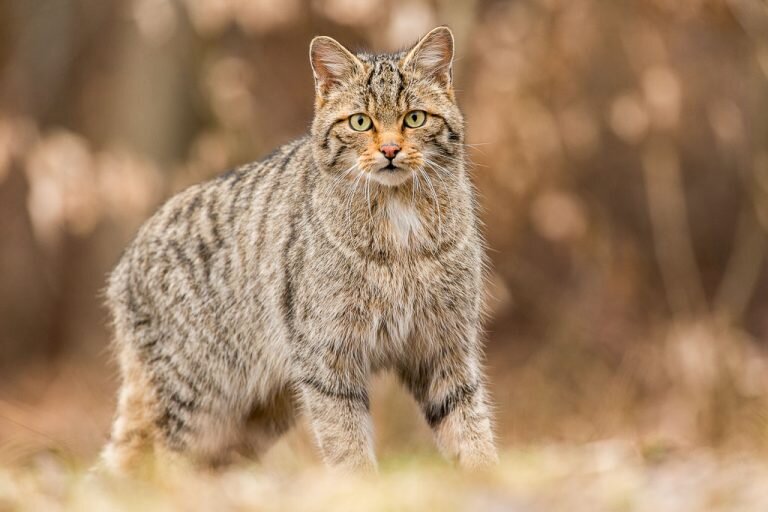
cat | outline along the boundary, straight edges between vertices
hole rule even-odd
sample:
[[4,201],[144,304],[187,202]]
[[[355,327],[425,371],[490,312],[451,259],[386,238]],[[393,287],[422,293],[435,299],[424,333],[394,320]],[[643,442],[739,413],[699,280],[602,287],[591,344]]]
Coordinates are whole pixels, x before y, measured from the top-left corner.
[[108,279],[107,301],[113,317],[116,353],[122,380],[114,425],[101,460],[115,471],[130,471],[146,453],[163,453],[214,465],[227,462],[233,452],[256,458],[294,424],[299,413],[307,413],[322,459],[333,468],[376,471],[367,385],[371,374],[385,369],[396,373],[420,405],[441,451],[464,467],[481,467],[497,461],[482,363],[481,329],[484,253],[473,190],[464,161],[464,123],[452,88],[453,34],[447,27],[437,27],[408,50],[388,55],[354,54],[330,37],[315,37],[309,48],[315,83],[315,114],[310,134],[280,148],[261,162],[252,163],[174,195],[143,225]]

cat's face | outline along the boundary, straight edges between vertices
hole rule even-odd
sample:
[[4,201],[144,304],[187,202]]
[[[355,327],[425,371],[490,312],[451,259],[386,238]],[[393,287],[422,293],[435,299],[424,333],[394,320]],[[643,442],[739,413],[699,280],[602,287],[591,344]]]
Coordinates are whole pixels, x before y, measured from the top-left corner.
[[398,186],[411,180],[414,173],[434,171],[451,166],[456,161],[463,141],[463,119],[456,104],[451,83],[451,66],[453,55],[453,36],[447,27],[438,27],[425,36],[411,50],[389,55],[353,55],[334,40],[326,37],[315,38],[309,50],[316,83],[316,103],[313,135],[317,160],[329,171],[353,180],[363,174],[386,186]]

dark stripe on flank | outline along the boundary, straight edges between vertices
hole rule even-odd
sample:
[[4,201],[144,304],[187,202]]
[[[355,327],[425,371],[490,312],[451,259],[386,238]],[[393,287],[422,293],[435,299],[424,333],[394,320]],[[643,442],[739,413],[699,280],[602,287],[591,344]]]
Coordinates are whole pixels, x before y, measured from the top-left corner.
[[144,317],[134,321],[133,324],[134,328],[139,328],[150,325],[150,321],[149,317]]
[[201,193],[199,192],[193,197],[192,201],[188,204],[185,212],[187,217],[189,217],[201,206],[202,200]]
[[[270,205],[275,192],[281,183],[280,174],[273,179],[259,216],[259,224],[257,230],[258,236],[256,246],[258,248],[260,247],[263,240],[266,227],[266,223],[265,220],[269,212]],[[295,153],[302,144],[297,142],[282,161],[279,168],[281,173],[283,172]]]
[[[141,338],[137,343],[138,348],[142,351],[148,352],[152,352],[161,339],[159,335],[149,335]],[[146,325],[150,323],[147,318]],[[134,327],[140,327],[135,324]]]
[[219,219],[219,201],[214,198],[213,204],[209,204],[207,209],[208,217],[211,227],[211,235],[213,238],[213,243],[218,250],[225,245],[225,241],[220,232]]
[[[241,186],[237,188],[234,196],[231,201],[227,219],[227,224],[231,227],[233,226],[238,206],[239,198],[245,186]],[[254,181],[257,181],[254,176]]]
[[197,256],[200,260],[202,264],[205,277],[207,281],[210,281],[211,265],[211,260],[213,253],[204,241],[200,235],[198,235],[197,238],[196,250]]
[[234,168],[229,170],[218,176],[217,181],[229,181],[230,187],[237,183],[242,177],[244,173],[240,170],[242,169],[238,167],[239,168]]
[[281,148],[279,147],[278,147],[269,152],[268,154],[258,161],[258,163],[265,163],[270,161],[276,157],[279,153]]
[[169,447],[179,449],[184,447],[183,440],[178,437],[180,435],[190,431],[190,429],[185,420],[178,414],[169,408],[165,408],[162,414],[156,419],[156,424],[164,433]]
[[128,310],[135,315],[140,315],[140,309],[136,301],[133,286],[130,282],[126,287],[126,298],[127,302]]
[[[268,170],[262,174],[262,172],[253,172],[250,177],[250,181],[248,184],[247,201],[249,204],[251,203],[257,187],[259,185],[266,180],[275,166],[270,163],[265,163],[257,170],[261,171],[265,166]],[[245,187],[245,184],[242,186]]]
[[177,366],[169,355],[163,353],[159,353],[146,359],[147,366],[158,369],[151,377],[155,385],[166,393],[170,393],[168,378],[173,376],[177,385],[180,384],[188,388],[194,396],[199,396],[200,392],[191,375],[199,374],[199,366],[195,365],[194,372],[182,372]]
[[[296,241],[296,233],[293,225],[283,252],[284,278],[285,283],[282,298],[283,314],[285,326],[290,334],[291,339],[295,338],[295,319],[296,315],[295,308],[295,300],[296,288],[293,274],[288,263],[290,256],[290,252]],[[302,261],[304,256],[302,247],[298,256]],[[296,274],[300,274],[303,269],[303,261],[300,269],[295,270]]]
[[249,168],[251,181],[248,185],[247,203],[251,205],[257,186],[258,186],[275,172],[278,167],[277,157],[282,155],[281,150],[284,146],[270,152],[265,158],[257,162],[249,164]]
[[191,412],[197,409],[197,405],[194,400],[186,400],[181,397],[178,392],[172,391],[167,396],[168,400],[180,410],[188,412]]
[[194,263],[188,257],[178,242],[174,241],[170,241],[169,244],[170,248],[173,252],[178,262],[183,266],[186,271],[186,276],[188,283],[197,297],[202,297],[201,291],[198,285],[196,275]]
[[424,413],[428,423],[431,427],[435,428],[449,415],[461,405],[470,401],[479,387],[475,384],[466,384],[451,392],[440,404],[428,404],[424,406]]
[[291,219],[290,230],[282,255],[282,261],[284,272],[284,287],[282,297],[282,301],[284,321],[292,341],[295,341],[295,319],[296,315],[294,302],[296,291],[295,279],[302,274],[304,267],[304,249],[303,244],[298,247],[293,264],[289,261],[291,257],[291,252],[297,240],[297,227],[299,219],[307,210],[316,180],[312,182],[312,187],[307,188],[307,177],[309,170],[305,169],[302,175],[299,188],[303,195],[300,201],[301,207],[295,210]]
[[288,153],[281,163],[281,170],[284,170],[290,162],[295,154],[302,145],[302,141],[297,141]]
[[168,217],[167,221],[165,225],[166,229],[170,228],[177,223],[182,213],[182,208],[177,206],[171,213]]

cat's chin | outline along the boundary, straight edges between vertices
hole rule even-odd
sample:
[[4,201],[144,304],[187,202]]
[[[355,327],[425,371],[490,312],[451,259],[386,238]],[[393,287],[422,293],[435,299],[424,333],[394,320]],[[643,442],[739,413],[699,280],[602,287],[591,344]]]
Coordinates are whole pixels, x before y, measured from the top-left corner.
[[401,167],[397,167],[393,168],[389,167],[385,167],[371,173],[371,178],[380,184],[385,186],[392,187],[400,186],[401,185],[412,179],[412,171]]

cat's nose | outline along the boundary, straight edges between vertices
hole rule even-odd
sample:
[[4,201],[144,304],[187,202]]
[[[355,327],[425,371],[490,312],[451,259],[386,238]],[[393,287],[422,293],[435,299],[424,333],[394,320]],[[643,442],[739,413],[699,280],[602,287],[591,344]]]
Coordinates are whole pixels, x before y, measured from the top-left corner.
[[380,146],[380,150],[386,158],[390,160],[394,159],[397,154],[400,150],[400,146],[394,143],[387,143]]

